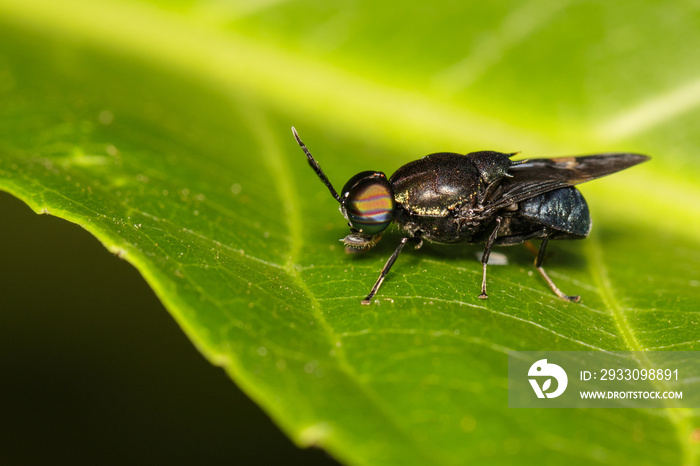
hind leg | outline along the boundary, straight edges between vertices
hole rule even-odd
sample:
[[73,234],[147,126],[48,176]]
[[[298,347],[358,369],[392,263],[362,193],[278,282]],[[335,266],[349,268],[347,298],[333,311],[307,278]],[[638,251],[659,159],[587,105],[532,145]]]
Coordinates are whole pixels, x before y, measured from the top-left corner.
[[564,294],[554,283],[542,267],[542,263],[544,258],[549,237],[547,234],[543,238],[539,251],[535,260],[535,266],[540,273],[546,281],[551,289],[558,297],[564,300],[572,302],[579,302],[581,297],[577,295],[573,296]]

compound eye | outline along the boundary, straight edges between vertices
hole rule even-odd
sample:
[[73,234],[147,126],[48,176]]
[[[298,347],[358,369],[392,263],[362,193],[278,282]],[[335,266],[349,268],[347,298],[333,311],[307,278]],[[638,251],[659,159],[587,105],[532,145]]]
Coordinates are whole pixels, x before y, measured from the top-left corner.
[[375,235],[386,229],[393,219],[395,204],[391,185],[383,173],[369,171],[356,175],[344,186],[342,198],[342,206],[344,213],[354,228],[365,235]]

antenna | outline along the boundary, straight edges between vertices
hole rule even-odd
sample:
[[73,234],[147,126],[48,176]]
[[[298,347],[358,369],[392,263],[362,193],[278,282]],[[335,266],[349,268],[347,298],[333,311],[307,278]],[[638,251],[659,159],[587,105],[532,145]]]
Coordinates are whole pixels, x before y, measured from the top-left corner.
[[[516,165],[517,165],[529,162],[529,159],[525,159],[523,160],[515,161],[511,161],[511,166]],[[521,153],[521,151],[517,151],[517,152],[506,154],[511,158]]]
[[327,187],[334,198],[340,203],[341,201],[340,197],[323,171],[318,163],[313,157],[310,152],[300,138],[295,128],[291,127],[292,131],[295,138],[297,142],[307,156],[309,164],[314,171],[321,180]]

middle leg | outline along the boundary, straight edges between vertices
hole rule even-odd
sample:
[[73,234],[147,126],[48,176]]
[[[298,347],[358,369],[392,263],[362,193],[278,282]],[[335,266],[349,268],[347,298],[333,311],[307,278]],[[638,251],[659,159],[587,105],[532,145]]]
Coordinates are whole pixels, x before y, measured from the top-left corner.
[[487,240],[481,261],[482,263],[482,279],[481,294],[479,295],[479,299],[487,299],[488,297],[486,289],[486,274],[487,266],[493,244],[497,236],[499,228],[500,228],[502,219],[501,217],[496,217],[496,225],[494,229]]

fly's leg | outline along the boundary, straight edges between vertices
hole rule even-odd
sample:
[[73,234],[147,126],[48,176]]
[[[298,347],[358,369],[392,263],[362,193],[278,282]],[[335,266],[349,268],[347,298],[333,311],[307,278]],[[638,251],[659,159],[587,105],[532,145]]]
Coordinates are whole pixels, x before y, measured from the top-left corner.
[[496,238],[502,221],[501,217],[496,217],[496,226],[493,231],[490,235],[486,243],[483,255],[481,260],[482,264],[482,277],[481,294],[479,295],[479,299],[487,299],[488,297],[486,290],[486,274],[487,266],[493,244]]
[[380,275],[367,297],[362,300],[360,304],[369,305],[380,287],[386,276],[396,260],[406,243],[410,241],[417,243],[419,248],[423,241],[419,238],[404,237],[399,244],[394,252],[388,260],[381,271]]
[[548,242],[548,236],[544,236],[539,251],[535,260],[535,266],[540,273],[546,281],[554,293],[560,298],[567,301],[574,302],[580,302],[580,296],[577,295],[573,296],[566,295],[556,286],[548,275],[542,267],[542,263],[544,258],[546,249]]

